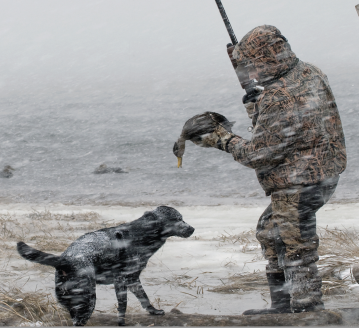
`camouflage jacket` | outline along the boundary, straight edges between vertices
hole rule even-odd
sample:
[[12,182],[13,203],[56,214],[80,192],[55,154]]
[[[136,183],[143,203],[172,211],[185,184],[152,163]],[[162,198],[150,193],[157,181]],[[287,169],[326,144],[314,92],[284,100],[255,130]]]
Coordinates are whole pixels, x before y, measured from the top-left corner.
[[[249,62],[256,68],[260,82],[266,88],[255,104],[255,113],[253,135],[250,141],[237,136],[230,140],[227,149],[233,155],[234,159],[244,165],[255,169],[259,181],[268,196],[273,190],[283,189],[294,185],[313,184],[342,173],[346,166],[346,154],[345,141],[340,118],[335,100],[326,76],[315,66],[298,60],[287,42],[279,39],[280,31],[274,27],[265,25],[249,32],[235,48],[236,60]],[[260,36],[256,41],[256,34]]]

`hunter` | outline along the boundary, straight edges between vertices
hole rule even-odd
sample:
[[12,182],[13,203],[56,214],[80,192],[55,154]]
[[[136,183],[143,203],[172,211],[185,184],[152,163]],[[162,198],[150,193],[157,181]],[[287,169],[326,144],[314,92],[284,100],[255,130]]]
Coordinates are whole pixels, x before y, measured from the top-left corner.
[[247,140],[227,131],[221,126],[213,133],[205,138],[208,146],[218,148],[232,154],[235,160],[248,167],[255,169],[257,177],[267,196],[271,196],[271,203],[259,219],[256,236],[261,245],[263,253],[268,262],[266,272],[272,302],[271,308],[245,311],[244,315],[316,311],[324,309],[321,290],[322,281],[317,268],[319,239],[316,230],[316,212],[328,201],[335,191],[340,175],[346,168],[346,152],[344,135],[338,109],[326,75],[314,65],[303,62],[297,58],[286,39],[275,26],[264,25],[254,28],[234,47],[233,56],[237,63],[252,68],[259,83],[265,89],[256,100],[245,104],[249,116],[252,120],[253,132],[251,140]]

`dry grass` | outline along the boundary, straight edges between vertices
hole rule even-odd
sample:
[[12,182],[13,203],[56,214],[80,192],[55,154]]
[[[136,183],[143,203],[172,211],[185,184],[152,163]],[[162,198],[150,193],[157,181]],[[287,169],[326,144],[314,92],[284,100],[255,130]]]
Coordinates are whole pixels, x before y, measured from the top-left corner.
[[[354,229],[337,229],[319,228],[318,233],[320,240],[320,246],[318,250],[320,257],[318,264],[320,274],[323,280],[323,284],[322,291],[324,295],[341,295],[350,292],[350,285],[356,283],[351,271],[351,267],[359,258],[359,233]],[[221,285],[209,289],[209,291],[221,293],[244,293],[255,290],[260,291],[268,291],[266,276],[262,270],[257,272],[244,272],[236,274],[226,279],[221,280]],[[264,258],[259,253],[259,244],[255,237],[255,231],[251,230],[237,235],[232,235],[227,232],[217,237],[220,242],[218,248],[226,244],[238,245],[238,252],[249,253],[255,253],[253,260],[256,261]]]
[[351,266],[359,260],[359,233],[354,229],[335,229],[321,228],[319,229],[320,245],[318,251],[320,256],[319,267],[320,273],[323,279],[323,286],[322,290],[324,295],[337,295],[344,294],[349,292],[349,285],[356,283],[351,271]]
[[55,322],[67,326],[69,317],[66,311],[62,309],[50,293],[40,291],[24,292],[24,288],[18,285],[18,279],[28,275],[38,275],[42,277],[44,273],[51,273],[54,269],[50,267],[24,261],[18,261],[20,258],[16,251],[16,242],[21,240],[42,251],[62,252],[76,239],[84,233],[120,224],[123,222],[104,221],[97,212],[62,214],[56,214],[47,210],[39,211],[34,210],[30,214],[16,216],[9,214],[0,214],[0,319],[12,318],[17,323],[32,324],[38,321],[49,327]]
[[256,271],[252,272],[248,272],[238,273],[225,280],[221,280],[222,285],[208,289],[209,291],[213,292],[231,294],[233,293],[238,294],[244,294],[251,291],[258,290],[266,291],[268,289],[267,284],[267,280],[264,271]]
[[226,231],[222,234],[217,237],[218,240],[219,238],[219,243],[218,247],[222,247],[220,246],[227,244],[231,244],[237,246],[239,251],[245,253],[254,252],[252,251],[256,252],[260,246],[255,236],[255,231],[253,230],[248,230],[250,231],[245,231],[235,235],[231,234]]
[[34,211],[28,215],[17,217],[7,214],[0,215],[0,247],[4,250],[14,250],[14,242],[21,241],[27,242],[36,248],[46,251],[62,252],[75,240],[81,235],[87,232],[93,231],[123,223],[123,222],[104,221],[97,212],[93,212],[62,214],[54,214],[47,210],[43,211]]
[[326,264],[326,266],[335,267],[339,264],[341,266],[345,264],[350,264],[354,260],[359,258],[359,236],[358,232],[354,229],[337,229],[319,228],[319,233],[320,241],[319,252],[320,256],[326,256],[324,260]]
[[0,319],[7,319],[11,317],[15,319],[17,323],[22,323],[25,325],[40,321],[44,326],[53,326],[55,322],[59,322],[63,325],[69,325],[70,319],[69,315],[58,304],[51,294],[37,291],[36,293],[23,293],[19,287],[12,287],[8,288],[0,287]]

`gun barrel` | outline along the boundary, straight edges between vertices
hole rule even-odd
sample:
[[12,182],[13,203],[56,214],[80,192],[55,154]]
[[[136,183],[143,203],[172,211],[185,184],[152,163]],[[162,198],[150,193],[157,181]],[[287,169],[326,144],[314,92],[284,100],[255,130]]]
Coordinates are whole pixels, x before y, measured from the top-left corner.
[[233,30],[233,29],[230,23],[227,15],[224,8],[222,3],[221,0],[215,0],[221,15],[225,25],[228,33],[231,39],[233,45],[236,45],[238,42]]
[[261,92],[263,88],[257,87],[258,81],[250,78],[250,73],[248,68],[242,63],[238,63],[232,56],[235,46],[238,42],[231,25],[222,3],[221,0],[215,0],[229,35],[233,44],[227,44],[227,52],[234,68],[242,88],[246,90],[246,94],[243,98],[243,103],[250,101],[254,98]]

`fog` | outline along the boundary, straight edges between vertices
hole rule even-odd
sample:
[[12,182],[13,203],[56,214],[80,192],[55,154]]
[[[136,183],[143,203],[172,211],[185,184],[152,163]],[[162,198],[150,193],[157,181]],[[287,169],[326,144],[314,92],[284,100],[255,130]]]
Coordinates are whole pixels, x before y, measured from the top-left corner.
[[[105,91],[116,97],[132,90],[137,86],[149,88],[152,93],[170,86],[187,89],[190,83],[192,89],[205,84],[210,80],[227,80],[232,88],[238,87],[238,83],[226,56],[225,47],[229,39],[214,0],[184,0],[178,1],[150,0],[117,0],[95,1],[91,0],[63,1],[34,0],[30,1],[2,0],[0,4],[0,26],[1,42],[0,65],[1,97],[25,95],[66,94],[71,98],[77,93],[95,92],[99,97]],[[238,39],[257,25],[268,24],[277,26],[287,38],[299,58],[317,65],[330,76],[340,70],[358,70],[358,50],[359,18],[355,10],[356,0],[306,0],[296,1],[278,0],[269,2],[264,0],[252,1],[222,0]],[[196,92],[206,91],[197,88]]]
[[[235,204],[256,198],[262,203],[264,196],[253,171],[233,161],[232,156],[214,149],[203,149],[188,143],[182,171],[177,169],[177,160],[172,153],[173,142],[177,139],[186,120],[196,114],[209,110],[221,113],[231,121],[237,121],[233,131],[244,138],[252,138],[247,128],[251,123],[241,102],[243,93],[226,52],[226,45],[230,40],[214,0],[176,1],[162,0],[50,1],[46,0],[18,1],[0,0],[0,145],[0,168],[10,163],[16,170],[12,179],[1,179],[0,196],[10,202],[43,202],[48,201],[128,204],[139,201],[149,201],[190,204]],[[222,0],[239,41],[250,29],[263,24],[275,25],[289,41],[293,50],[301,60],[315,64],[327,74],[339,107],[344,129],[348,151],[348,167],[342,176],[336,195],[340,198],[359,199],[359,171],[357,150],[359,118],[357,114],[359,75],[359,18],[355,9],[358,0],[336,0],[266,1]],[[124,167],[130,174],[93,176],[92,171],[102,163]]]

